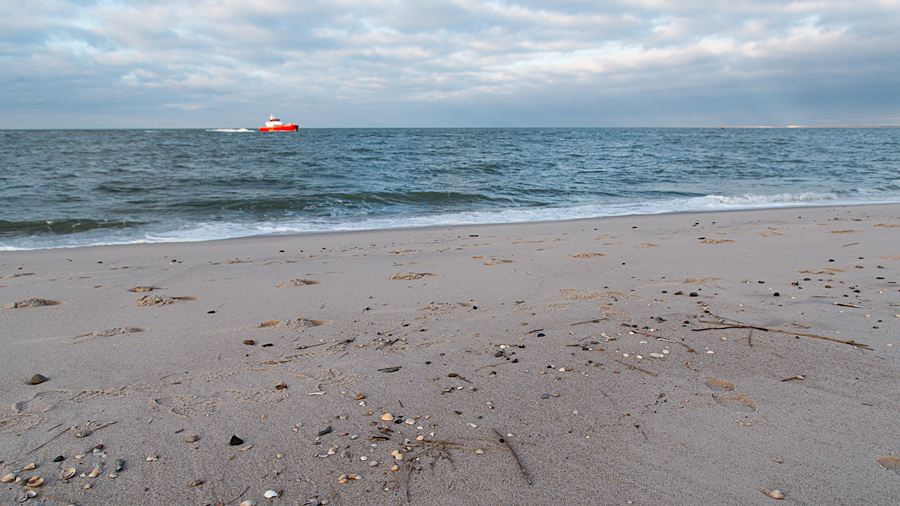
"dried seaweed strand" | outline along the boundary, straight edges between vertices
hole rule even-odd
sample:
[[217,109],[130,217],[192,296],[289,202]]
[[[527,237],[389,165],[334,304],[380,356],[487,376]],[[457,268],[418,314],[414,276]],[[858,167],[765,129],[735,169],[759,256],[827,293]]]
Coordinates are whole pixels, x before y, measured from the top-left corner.
[[520,459],[518,455],[513,448],[497,429],[494,428],[493,431],[497,434],[500,443],[504,444],[510,451],[514,457],[516,462],[522,473],[525,479],[529,485],[533,485],[532,480],[525,468],[522,464]]
[[[799,336],[816,338],[859,347],[868,350],[872,350],[868,345],[850,340],[842,340],[829,337],[810,334],[799,333],[777,329],[774,329],[749,325],[732,325],[718,328],[695,329],[691,329],[695,331],[708,330],[715,330],[733,328],[744,328],[760,330],[770,332],[776,332]],[[719,322],[706,321],[700,320],[700,323],[709,324],[719,324]]]

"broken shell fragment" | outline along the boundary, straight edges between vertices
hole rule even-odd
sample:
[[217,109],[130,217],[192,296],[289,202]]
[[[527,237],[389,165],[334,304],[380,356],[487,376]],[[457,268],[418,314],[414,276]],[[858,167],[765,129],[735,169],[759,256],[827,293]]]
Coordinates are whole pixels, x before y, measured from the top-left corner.
[[773,498],[776,499],[784,499],[785,497],[784,493],[779,490],[775,489],[777,490],[772,490],[768,495]]
[[7,474],[1,478],[0,477],[0,482],[4,483],[8,483],[13,481],[17,478],[16,474],[12,473],[8,473],[10,474]]
[[264,493],[264,497],[268,499],[272,499],[273,498],[278,497],[278,493],[276,491],[272,490],[268,490]]
[[68,468],[61,471],[60,477],[62,480],[66,480],[70,479],[75,476],[76,472],[77,472],[75,468]]
[[30,463],[23,467],[23,470],[33,470],[38,466],[34,463]]
[[31,487],[38,487],[42,485],[44,481],[42,477],[40,476],[35,476],[31,478],[29,478],[26,482],[26,486]]
[[115,463],[115,467],[114,468],[116,472],[123,470],[125,465],[125,461],[121,459],[117,459]]
[[95,468],[88,474],[88,478],[94,478],[98,477],[101,473],[102,472],[101,469],[97,468]]

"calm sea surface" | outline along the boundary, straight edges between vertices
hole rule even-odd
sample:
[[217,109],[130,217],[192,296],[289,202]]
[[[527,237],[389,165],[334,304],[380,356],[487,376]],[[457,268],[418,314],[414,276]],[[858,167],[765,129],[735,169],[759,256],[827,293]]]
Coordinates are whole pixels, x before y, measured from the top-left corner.
[[900,203],[900,128],[758,129],[521,129],[320,129],[265,134],[245,129],[179,130],[0,131],[0,250],[47,248],[147,242],[200,241],[255,235],[447,225],[541,221],[633,214],[818,205]]

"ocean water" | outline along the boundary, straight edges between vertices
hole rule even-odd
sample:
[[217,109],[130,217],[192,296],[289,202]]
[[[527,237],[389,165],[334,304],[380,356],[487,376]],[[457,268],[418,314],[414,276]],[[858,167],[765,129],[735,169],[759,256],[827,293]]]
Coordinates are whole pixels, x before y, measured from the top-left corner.
[[169,130],[0,131],[0,250],[30,249],[155,242],[202,241],[255,235],[304,233],[448,225],[544,221],[620,215],[817,205],[846,205],[900,202],[900,128],[737,128],[467,129],[313,129],[296,132],[260,133],[251,129]]

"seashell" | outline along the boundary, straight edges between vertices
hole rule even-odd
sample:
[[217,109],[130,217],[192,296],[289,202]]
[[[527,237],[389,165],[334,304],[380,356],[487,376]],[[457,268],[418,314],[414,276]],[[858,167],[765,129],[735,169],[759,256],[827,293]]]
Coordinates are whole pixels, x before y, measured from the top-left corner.
[[30,378],[29,382],[30,384],[35,385],[43,383],[49,380],[48,379],[48,378],[40,374],[35,374]]
[[38,487],[42,485],[44,481],[42,477],[38,475],[28,479],[26,482],[26,486],[31,487]]
[[1,478],[0,477],[0,482],[4,483],[8,483],[13,481],[17,478],[16,474],[12,473],[8,473],[10,474],[7,474]]
[[115,463],[114,469],[118,472],[123,470],[125,466],[125,461],[121,459],[117,459]]
[[241,502],[239,506],[256,506],[256,501],[252,500],[246,500],[242,502]]
[[156,461],[160,458],[156,455],[152,455],[152,454],[147,457],[146,456],[146,461],[150,462],[155,461]]
[[70,479],[74,477],[77,471],[75,468],[68,468],[61,471],[60,477],[62,480],[66,480]]
[[272,499],[273,498],[278,497],[278,493],[276,491],[272,490],[268,490],[264,493],[264,497],[268,499]]
[[23,467],[23,470],[33,470],[38,466],[34,463],[30,463]]
[[32,490],[27,490],[25,493],[25,497],[28,498],[32,498],[37,497],[38,493]]
[[109,478],[114,479],[118,477],[119,476],[117,472],[113,471],[114,472],[110,472],[108,476]]
[[389,413],[387,413],[381,416],[381,420],[385,421],[389,421],[393,420],[393,415]]
[[785,497],[784,493],[779,490],[775,489],[777,490],[772,490],[768,495],[773,498],[776,499],[784,499]]
[[102,471],[98,468],[94,468],[88,475],[88,478],[95,478],[100,475]]

